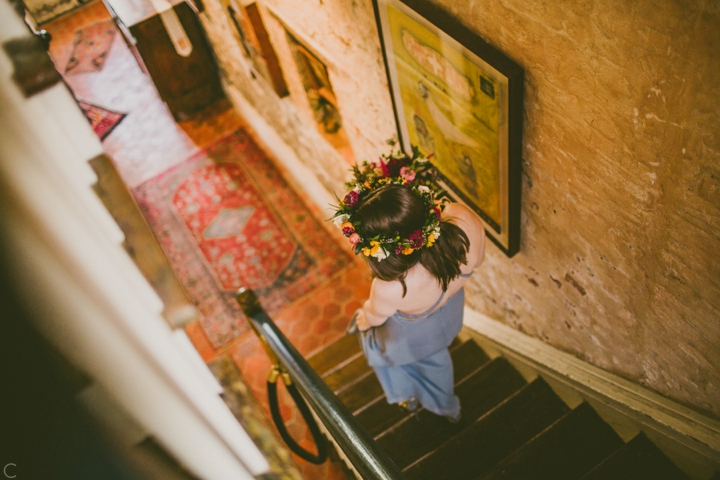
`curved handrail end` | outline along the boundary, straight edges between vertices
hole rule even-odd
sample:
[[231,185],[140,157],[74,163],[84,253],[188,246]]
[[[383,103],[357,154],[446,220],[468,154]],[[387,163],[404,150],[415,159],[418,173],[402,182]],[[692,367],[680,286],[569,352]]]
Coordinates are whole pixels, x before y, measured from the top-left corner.
[[258,298],[254,291],[251,289],[246,287],[242,287],[237,291],[236,300],[247,317],[253,315],[263,310]]

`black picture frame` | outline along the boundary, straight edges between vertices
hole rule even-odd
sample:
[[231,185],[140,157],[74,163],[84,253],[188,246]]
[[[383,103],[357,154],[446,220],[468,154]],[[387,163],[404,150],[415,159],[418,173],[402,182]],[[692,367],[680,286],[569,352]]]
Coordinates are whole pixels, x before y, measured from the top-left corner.
[[454,200],[465,203],[483,218],[488,236],[510,258],[520,249],[520,228],[524,71],[519,65],[488,43],[449,13],[426,0],[373,0],[376,18],[396,120],[399,143],[404,152],[410,153],[415,145],[426,155],[433,154],[432,162],[438,174],[438,182]]

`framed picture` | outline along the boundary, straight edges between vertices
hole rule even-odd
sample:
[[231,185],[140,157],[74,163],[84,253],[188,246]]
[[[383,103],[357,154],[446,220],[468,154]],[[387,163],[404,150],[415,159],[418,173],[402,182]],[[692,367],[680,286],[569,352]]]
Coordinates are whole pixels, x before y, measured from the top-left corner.
[[407,154],[415,146],[426,155],[433,155],[431,160],[437,171],[438,182],[453,199],[467,204],[484,219],[490,238],[510,257],[519,251],[520,229],[523,93],[524,72],[522,68],[490,45],[448,13],[426,0],[374,0],[374,4],[396,119],[400,145]]
[[288,30],[286,30],[288,41],[296,66],[319,132],[345,159],[350,165],[354,165],[356,161],[347,133],[343,127],[343,123],[337,98],[332,86],[327,66],[310,48]]

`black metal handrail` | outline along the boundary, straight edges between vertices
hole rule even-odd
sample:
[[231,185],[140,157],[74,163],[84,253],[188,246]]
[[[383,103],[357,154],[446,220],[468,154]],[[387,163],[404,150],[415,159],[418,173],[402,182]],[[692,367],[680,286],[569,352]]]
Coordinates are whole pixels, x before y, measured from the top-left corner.
[[401,480],[405,478],[401,471],[324,382],[275,324],[262,307],[253,291],[243,287],[238,293],[236,299],[271,359],[288,373],[315,413],[363,479]]
[[[306,402],[289,376],[280,365],[273,365],[267,383],[268,400],[272,418],[280,435],[292,452],[309,462],[316,464],[322,464],[327,460],[328,454],[327,440],[322,433]],[[310,431],[317,450],[317,455],[310,452],[297,443],[285,426],[280,409],[277,390],[277,380],[282,377],[286,387],[307,425]]]

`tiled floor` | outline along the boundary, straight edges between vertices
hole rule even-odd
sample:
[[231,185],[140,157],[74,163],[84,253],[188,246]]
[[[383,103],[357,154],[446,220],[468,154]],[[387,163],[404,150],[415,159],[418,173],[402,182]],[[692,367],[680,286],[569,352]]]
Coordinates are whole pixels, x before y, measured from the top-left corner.
[[[144,75],[121,37],[117,33],[103,69],[98,72],[70,75],[65,79],[76,98],[109,109],[129,114],[103,142],[103,146],[116,165],[126,184],[132,188],[188,158],[217,139],[243,125],[243,121],[233,110],[216,106],[178,125],[159,98],[149,79]],[[341,336],[352,314],[369,292],[369,273],[361,263],[356,262],[323,285],[288,305],[274,320],[302,354],[309,355]],[[204,334],[200,322],[187,326],[186,330],[202,357],[208,362],[222,355],[230,355],[264,409],[268,413],[265,382],[270,363],[253,333],[248,332],[215,349]],[[77,29],[110,18],[103,4],[97,1],[69,15],[44,26],[53,36],[50,52],[59,71],[63,72],[72,50],[72,40]],[[312,444],[308,430],[286,392],[281,388],[281,408],[289,430],[302,445],[309,448]],[[339,479],[347,477],[338,463],[327,462],[321,466],[315,466],[294,457],[305,479]],[[328,241],[340,240],[339,236],[328,233]]]

